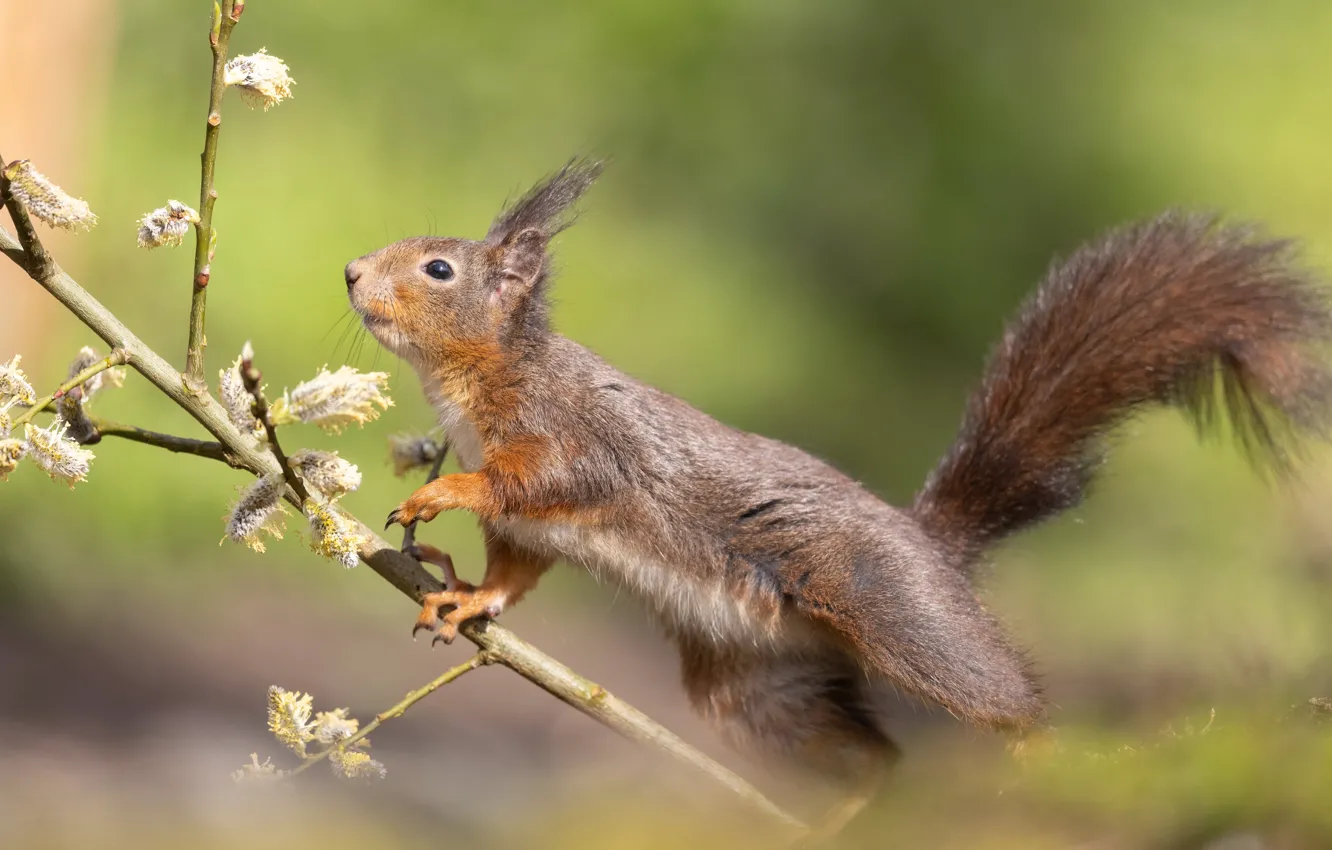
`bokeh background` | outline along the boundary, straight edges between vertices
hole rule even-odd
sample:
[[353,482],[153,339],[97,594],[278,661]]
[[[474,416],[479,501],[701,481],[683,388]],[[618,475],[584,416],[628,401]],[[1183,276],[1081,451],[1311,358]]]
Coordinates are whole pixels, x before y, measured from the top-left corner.
[[[1304,240],[1311,263],[1332,264],[1332,181],[1326,166],[1332,123],[1332,5],[1312,0],[909,2],[754,0],[615,3],[252,0],[232,39],[233,54],[265,47],[291,64],[296,98],[264,114],[227,97],[218,166],[217,249],[207,317],[211,376],[251,339],[273,390],[345,362],[392,372],[395,405],[380,421],[337,438],[292,428],[284,444],[338,449],[367,479],[344,503],[362,518],[379,517],[419,482],[392,477],[385,439],[433,424],[409,369],[348,330],[341,266],[386,242],[421,233],[479,236],[502,201],[578,152],[615,157],[580,224],[560,238],[557,325],[629,372],[680,395],[726,422],[786,439],[834,462],[892,501],[905,502],[949,441],[989,343],[1052,258],[1112,224],[1174,206],[1217,208]],[[309,553],[296,533],[261,556],[217,541],[242,475],[213,463],[108,439],[87,482],[68,492],[27,466],[0,487],[0,831],[9,846],[438,846],[771,846],[772,834],[728,810],[724,794],[574,713],[500,668],[461,680],[374,736],[389,779],[368,788],[317,775],[283,792],[239,793],[227,777],[252,751],[287,759],[264,730],[265,688],[275,682],[367,718],[466,655],[462,645],[433,652],[406,639],[412,608],[366,568],[345,571]],[[1032,654],[1048,685],[1057,743],[1015,764],[999,740],[906,701],[891,708],[907,757],[892,788],[848,837],[867,846],[1295,847],[1332,845],[1332,733],[1306,701],[1332,693],[1332,457],[1315,450],[1299,484],[1262,482],[1222,440],[1200,444],[1177,416],[1155,413],[1126,426],[1093,500],[997,552],[982,594]],[[0,2],[0,154],[30,158],[102,217],[91,235],[49,239],[63,265],[167,358],[184,361],[190,250],[137,251],[134,220],[171,197],[195,204],[210,62],[206,0]],[[673,658],[632,600],[564,567],[505,623],[766,787],[767,771],[730,754],[685,707]],[[39,390],[59,383],[78,346],[97,341],[27,278],[0,268],[0,361],[19,351]],[[100,416],[199,437],[191,421],[136,377],[95,402]],[[482,552],[471,520],[445,516],[422,533],[476,577]]]

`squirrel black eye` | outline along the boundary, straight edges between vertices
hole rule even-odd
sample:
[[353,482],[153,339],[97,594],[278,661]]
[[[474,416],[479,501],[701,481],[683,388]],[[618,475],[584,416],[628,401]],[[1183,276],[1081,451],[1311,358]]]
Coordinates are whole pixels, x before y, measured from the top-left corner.
[[425,272],[432,278],[442,281],[446,281],[454,278],[454,271],[452,267],[448,262],[439,259],[430,261],[425,267]]

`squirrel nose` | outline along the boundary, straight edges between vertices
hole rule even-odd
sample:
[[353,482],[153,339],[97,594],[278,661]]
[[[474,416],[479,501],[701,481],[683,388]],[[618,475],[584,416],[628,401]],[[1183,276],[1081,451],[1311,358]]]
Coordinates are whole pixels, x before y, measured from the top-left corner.
[[362,275],[361,269],[357,265],[357,261],[353,261],[345,267],[344,274],[347,287],[350,290]]

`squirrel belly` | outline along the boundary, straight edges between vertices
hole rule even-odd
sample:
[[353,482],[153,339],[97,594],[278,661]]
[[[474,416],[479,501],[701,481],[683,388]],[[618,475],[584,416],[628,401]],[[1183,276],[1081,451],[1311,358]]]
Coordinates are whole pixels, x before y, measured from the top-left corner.
[[732,587],[708,577],[706,569],[685,569],[665,555],[649,552],[614,529],[591,527],[557,521],[517,518],[497,520],[492,527],[515,545],[550,554],[588,570],[596,580],[622,588],[643,604],[669,634],[712,644],[760,647],[772,652],[786,652],[811,641],[813,633],[783,615],[775,600],[762,598],[762,590],[756,583]]

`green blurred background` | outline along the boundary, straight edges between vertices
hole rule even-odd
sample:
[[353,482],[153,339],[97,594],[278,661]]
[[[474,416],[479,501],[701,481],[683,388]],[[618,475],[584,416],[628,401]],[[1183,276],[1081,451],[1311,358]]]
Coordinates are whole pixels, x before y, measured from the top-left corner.
[[[344,504],[367,520],[381,516],[419,482],[391,476],[386,437],[433,425],[410,370],[349,329],[341,266],[389,241],[422,233],[479,237],[502,201],[576,153],[609,154],[616,161],[559,247],[557,326],[615,363],[732,424],[792,441],[837,464],[895,503],[906,501],[951,439],[965,396],[1004,320],[1054,257],[1112,224],[1174,206],[1217,208],[1302,239],[1314,264],[1332,262],[1332,196],[1325,166],[1332,123],[1332,5],[1311,0],[940,3],[766,0],[612,3],[252,0],[232,39],[233,54],[266,48],[291,65],[296,97],[264,114],[227,97],[218,165],[217,246],[208,310],[210,376],[251,340],[274,391],[346,362],[392,372],[395,406],[378,422],[336,438],[292,428],[284,445],[334,448],[361,466],[367,480]],[[466,653],[409,643],[410,607],[366,568],[345,571],[309,553],[296,533],[261,556],[216,541],[242,475],[219,465],[107,439],[87,482],[68,492],[26,466],[0,490],[0,811],[33,847],[100,841],[360,845],[669,846],[704,835],[727,847],[765,839],[717,825],[718,794],[498,669],[460,681],[375,737],[390,778],[372,790],[315,781],[280,798],[237,799],[225,776],[253,750],[282,757],[263,729],[264,688],[275,681],[367,718]],[[855,832],[869,846],[1273,846],[1332,846],[1332,736],[1289,708],[1332,691],[1332,463],[1318,450],[1298,485],[1265,484],[1221,440],[1199,445],[1178,416],[1158,413],[1128,425],[1090,503],[998,552],[983,595],[1032,653],[1047,682],[1063,754],[1016,775],[998,740],[906,702],[892,710],[908,756],[900,780]],[[136,250],[135,219],[171,197],[195,204],[209,70],[207,2],[51,3],[52,11],[2,0],[0,25],[22,34],[32,65],[4,64],[0,90],[46,85],[82,93],[59,117],[42,97],[0,116],[0,152],[44,164],[43,152],[14,145],[62,126],[65,171],[44,168],[102,217],[90,236],[53,240],[65,268],[170,360],[184,360],[190,250]],[[730,754],[686,710],[672,657],[631,600],[563,568],[505,623],[762,783],[766,772]],[[19,350],[38,390],[54,386],[89,333],[6,269],[0,300],[10,305],[0,361]],[[95,413],[158,430],[200,436],[186,416],[135,377],[96,401]],[[473,521],[449,515],[423,531],[475,579],[482,554]],[[82,42],[37,25],[36,16],[84,16]]]

